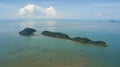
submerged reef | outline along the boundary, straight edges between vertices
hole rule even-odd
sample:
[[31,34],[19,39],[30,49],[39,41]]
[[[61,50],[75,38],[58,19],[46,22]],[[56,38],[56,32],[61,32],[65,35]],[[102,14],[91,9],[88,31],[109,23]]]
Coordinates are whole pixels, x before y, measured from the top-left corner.
[[20,35],[27,36],[34,35],[34,32],[36,32],[36,30],[31,28],[26,28],[19,32]]
[[59,38],[66,39],[77,42],[85,44],[88,44],[102,46],[106,47],[109,46],[105,43],[107,42],[99,41],[93,41],[87,38],[77,37],[72,38],[68,35],[63,33],[58,32],[44,31],[43,30],[42,35],[43,35],[51,37]]

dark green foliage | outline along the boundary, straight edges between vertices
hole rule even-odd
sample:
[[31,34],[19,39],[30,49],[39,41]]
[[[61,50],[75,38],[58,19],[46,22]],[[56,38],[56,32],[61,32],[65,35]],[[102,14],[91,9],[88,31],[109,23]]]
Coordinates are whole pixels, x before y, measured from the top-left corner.
[[106,44],[106,43],[102,41],[98,41],[94,42],[96,45],[109,46],[107,45]]
[[105,42],[101,41],[93,41],[87,38],[86,38],[74,37],[76,38],[71,38],[70,40],[82,43],[86,44],[90,44],[102,46],[106,47],[107,46]]
[[106,47],[107,46],[105,42],[101,41],[93,41],[87,38],[83,38],[79,37],[70,38],[69,35],[58,32],[53,32],[47,31],[43,31],[42,34],[46,36],[54,37],[59,38],[71,40],[77,42],[79,42],[85,44],[89,44],[102,46]]
[[93,43],[93,41],[91,41],[91,40],[87,38],[75,37],[76,38],[71,38],[71,40],[83,43],[88,44]]
[[44,31],[43,30],[42,34],[47,36],[54,37],[58,38],[69,39],[69,36],[66,34],[61,33],[57,32]]
[[36,32],[36,30],[31,28],[26,28],[18,33],[21,35],[26,36],[34,35],[34,32]]

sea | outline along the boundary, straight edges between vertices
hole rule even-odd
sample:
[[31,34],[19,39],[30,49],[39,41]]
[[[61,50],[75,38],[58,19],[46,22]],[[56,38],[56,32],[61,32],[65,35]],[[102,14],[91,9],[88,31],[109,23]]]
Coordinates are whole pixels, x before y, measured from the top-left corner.
[[[108,20],[96,20],[68,19],[0,19],[0,67],[120,67],[120,22],[111,22]],[[88,38],[94,41],[103,41],[107,43],[108,47],[97,46],[88,44],[85,44],[79,43],[64,39],[55,38],[44,36],[41,34],[44,30],[45,31],[59,32],[67,34],[71,37],[81,37]],[[19,32],[25,28],[32,28],[37,30],[37,33],[36,31],[35,36],[20,36],[18,32]]]

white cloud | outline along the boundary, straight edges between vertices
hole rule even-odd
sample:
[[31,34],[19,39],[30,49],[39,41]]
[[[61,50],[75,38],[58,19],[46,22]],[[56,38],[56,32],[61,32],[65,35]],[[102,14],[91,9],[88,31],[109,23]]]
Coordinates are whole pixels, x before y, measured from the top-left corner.
[[52,16],[56,16],[56,11],[57,13],[56,9],[51,6],[50,7],[45,9],[45,13],[48,15]]
[[43,8],[43,7],[32,4],[29,4],[27,5],[22,8],[20,8],[19,13],[20,16],[24,16],[35,17],[39,17],[37,16],[42,17],[56,17],[57,15],[57,10],[53,7],[51,6],[47,8]]

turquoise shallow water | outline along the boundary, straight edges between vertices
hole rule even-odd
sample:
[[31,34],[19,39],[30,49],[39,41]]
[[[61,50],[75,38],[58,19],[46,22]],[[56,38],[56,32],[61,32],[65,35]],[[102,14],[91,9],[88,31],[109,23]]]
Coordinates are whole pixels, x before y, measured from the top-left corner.
[[[119,63],[120,61],[120,43],[119,45],[120,39],[120,23],[112,23],[108,21],[102,20],[0,20],[0,67],[120,67]],[[68,34],[72,37],[78,36],[85,37],[89,38],[96,41],[99,40],[106,41],[109,46],[109,47],[106,48],[98,46],[95,46],[83,44],[78,43],[67,40],[55,38],[47,37],[40,34],[43,30],[47,30],[56,32],[60,32]],[[29,27],[34,28],[38,31],[34,34],[36,34],[39,36],[35,36],[27,37],[21,36],[17,33],[26,27]]]

